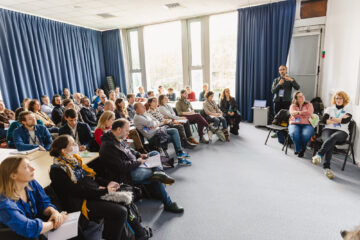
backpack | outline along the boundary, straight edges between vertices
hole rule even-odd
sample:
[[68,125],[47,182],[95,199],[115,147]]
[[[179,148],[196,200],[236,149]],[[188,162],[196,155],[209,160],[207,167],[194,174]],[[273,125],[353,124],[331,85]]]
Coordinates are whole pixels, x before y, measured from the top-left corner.
[[221,130],[219,129],[215,132],[219,139],[224,142],[226,141],[226,138],[224,132]]
[[314,114],[316,114],[320,116],[322,116],[323,115],[324,105],[321,98],[320,97],[317,97],[313,98],[310,102],[312,103],[314,110]]
[[[133,202],[128,205],[126,205],[127,211],[128,209],[128,217],[126,221],[125,225],[121,238],[121,240],[132,240],[139,239],[144,240],[148,239],[152,237],[152,229],[148,227],[143,227],[141,223],[142,221],[140,213],[136,205]],[[135,239],[135,233],[137,234]]]

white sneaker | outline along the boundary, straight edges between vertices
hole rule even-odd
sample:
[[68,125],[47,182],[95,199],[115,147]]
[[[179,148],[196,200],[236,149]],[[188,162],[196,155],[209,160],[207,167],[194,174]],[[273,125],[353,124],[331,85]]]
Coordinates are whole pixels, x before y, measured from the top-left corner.
[[210,129],[208,132],[208,137],[210,144],[212,141],[212,139],[213,133]]
[[333,173],[330,169],[326,168],[324,172],[327,178],[332,179],[334,178],[334,174]]
[[316,155],[313,157],[312,158],[312,162],[315,166],[316,165],[320,164],[322,160],[321,157],[322,156]]

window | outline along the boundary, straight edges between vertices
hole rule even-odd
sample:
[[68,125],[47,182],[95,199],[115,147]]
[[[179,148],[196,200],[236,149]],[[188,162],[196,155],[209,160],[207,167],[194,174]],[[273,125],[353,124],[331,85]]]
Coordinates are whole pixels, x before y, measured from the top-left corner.
[[236,66],[237,22],[237,12],[218,15],[210,16],[209,24],[210,52],[210,89],[215,92],[215,97],[217,98],[223,89],[227,87],[230,88],[231,94],[233,97],[235,94],[235,78]]
[[182,58],[181,31],[181,23],[178,21],[148,26],[144,27],[144,37],[145,59],[147,82],[148,90],[152,89],[157,91],[158,86],[161,85],[166,89],[171,87],[178,91],[183,88]]
[[139,40],[139,33],[137,29],[133,29],[128,31],[129,47],[130,68],[131,76],[131,86],[133,90],[133,92],[137,92],[138,87],[142,85],[142,81],[141,66],[140,61]]

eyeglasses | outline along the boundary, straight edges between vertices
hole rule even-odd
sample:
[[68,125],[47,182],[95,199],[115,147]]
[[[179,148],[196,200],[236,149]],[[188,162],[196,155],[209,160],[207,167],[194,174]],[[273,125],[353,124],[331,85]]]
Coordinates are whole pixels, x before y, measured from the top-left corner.
[[334,98],[337,100],[342,100],[344,98],[339,97]]

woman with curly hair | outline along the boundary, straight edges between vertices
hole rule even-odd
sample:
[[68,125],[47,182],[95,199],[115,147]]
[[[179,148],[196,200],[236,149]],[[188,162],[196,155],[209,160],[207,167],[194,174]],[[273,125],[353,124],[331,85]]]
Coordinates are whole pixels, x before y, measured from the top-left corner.
[[339,91],[334,94],[332,101],[332,106],[326,108],[324,112],[324,116],[322,122],[326,125],[322,131],[322,136],[323,143],[320,149],[316,155],[312,159],[313,164],[317,165],[321,163],[323,156],[325,159],[323,166],[326,176],[330,179],[334,178],[334,175],[330,169],[330,162],[332,157],[332,153],[334,146],[338,143],[345,142],[349,134],[349,129],[348,129],[352,116],[350,108],[348,106],[349,100],[349,96],[343,91]]

